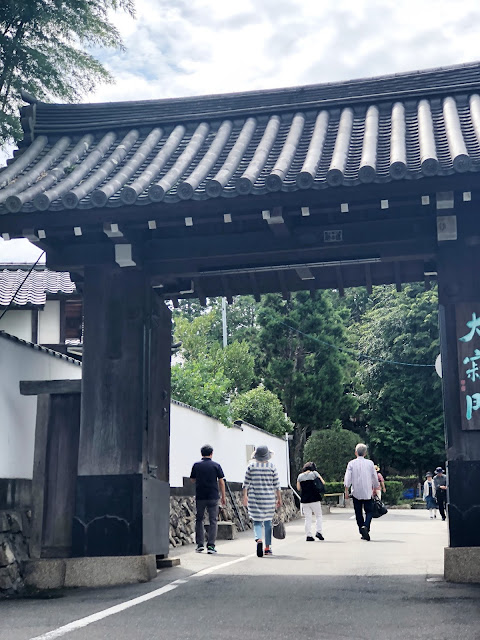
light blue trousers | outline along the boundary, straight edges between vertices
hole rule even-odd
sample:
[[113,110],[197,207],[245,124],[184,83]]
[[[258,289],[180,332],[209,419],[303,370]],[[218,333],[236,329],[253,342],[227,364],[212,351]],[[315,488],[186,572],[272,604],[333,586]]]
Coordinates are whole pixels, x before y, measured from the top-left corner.
[[263,528],[265,532],[265,546],[267,547],[271,546],[272,538],[272,520],[262,521],[257,521],[253,520],[254,530],[254,536],[256,540],[263,539]]

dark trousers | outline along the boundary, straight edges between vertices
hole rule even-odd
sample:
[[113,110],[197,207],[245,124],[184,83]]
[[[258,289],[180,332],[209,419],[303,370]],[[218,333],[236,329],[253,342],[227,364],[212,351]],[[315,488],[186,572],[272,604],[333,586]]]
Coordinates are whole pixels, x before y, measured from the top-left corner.
[[205,541],[204,518],[206,508],[208,511],[209,524],[208,531],[208,545],[215,545],[217,533],[217,528],[219,505],[218,499],[209,500],[197,499],[196,502],[196,544],[204,546]]
[[441,517],[444,521],[446,518],[445,508],[446,502],[446,491],[441,489],[437,489],[436,494],[436,498]]
[[[373,499],[363,500],[358,499],[353,496],[353,502],[356,520],[359,530],[364,526],[370,531],[370,525],[373,515]],[[365,517],[364,519],[363,511],[365,511]]]

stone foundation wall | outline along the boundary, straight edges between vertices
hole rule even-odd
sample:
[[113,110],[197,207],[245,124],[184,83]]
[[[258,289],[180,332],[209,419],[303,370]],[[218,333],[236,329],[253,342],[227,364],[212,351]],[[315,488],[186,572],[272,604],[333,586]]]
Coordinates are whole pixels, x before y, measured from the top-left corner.
[[[193,543],[195,531],[195,498],[192,496],[171,496],[170,501],[170,530],[169,534],[170,546],[173,548],[184,545]],[[288,490],[282,490],[283,502],[281,513],[283,520],[287,522],[296,518],[300,515],[295,503],[292,491]],[[233,508],[231,500],[227,493],[227,503],[226,507],[220,509],[219,518],[220,521],[233,521],[240,532],[242,529],[239,519]],[[232,494],[238,512],[242,520],[245,530],[252,528],[252,524],[249,518],[247,508],[243,506],[241,501],[242,495],[242,491],[234,491]]]
[[30,511],[24,511],[22,512],[18,511],[5,510],[0,512],[0,597],[5,596],[9,596],[21,593],[24,588],[23,572],[22,565],[29,558],[28,547],[28,540],[30,533]]

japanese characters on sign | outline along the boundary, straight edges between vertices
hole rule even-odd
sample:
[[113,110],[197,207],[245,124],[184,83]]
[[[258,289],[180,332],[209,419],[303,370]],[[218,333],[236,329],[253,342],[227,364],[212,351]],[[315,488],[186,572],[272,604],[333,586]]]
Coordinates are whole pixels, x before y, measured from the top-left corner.
[[460,332],[458,350],[462,422],[462,429],[480,429],[480,423],[480,315],[470,309],[468,319],[465,313],[457,313],[457,336]]

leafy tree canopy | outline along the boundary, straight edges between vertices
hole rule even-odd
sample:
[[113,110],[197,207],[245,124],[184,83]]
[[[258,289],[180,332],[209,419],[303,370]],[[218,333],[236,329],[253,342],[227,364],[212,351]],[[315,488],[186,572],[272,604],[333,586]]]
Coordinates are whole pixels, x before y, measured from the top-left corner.
[[285,415],[282,405],[277,396],[260,384],[259,386],[237,396],[232,400],[231,409],[233,419],[240,419],[262,428],[269,432],[282,437],[286,432],[291,432],[293,428],[293,424]]
[[330,482],[339,481],[343,479],[348,462],[354,458],[354,450],[359,441],[357,433],[341,428],[337,422],[334,428],[313,432],[306,442],[304,450],[304,462],[309,461],[313,461],[316,465],[319,472],[325,480]]
[[20,92],[23,89],[38,98],[47,101],[53,99],[69,101],[78,100],[100,82],[112,82],[112,77],[97,59],[86,50],[90,47],[105,47],[122,48],[122,42],[118,31],[108,18],[109,11],[123,10],[134,16],[134,1],[129,0],[3,0],[0,4],[0,145],[10,140],[18,140],[21,136],[21,130],[18,109],[21,103]]
[[259,342],[261,355],[260,371],[266,387],[278,395],[289,416],[295,424],[292,461],[297,470],[302,461],[303,448],[307,434],[314,429],[326,427],[339,417],[347,419],[354,413],[357,407],[356,401],[346,388],[354,371],[354,364],[348,355],[335,348],[344,345],[346,338],[345,313],[333,306],[330,293],[317,291],[312,294],[305,292],[294,294],[288,302],[277,295],[266,295],[259,306],[258,321],[260,328]]
[[[355,385],[360,395],[361,405],[368,427],[369,440],[376,458],[384,465],[392,466],[401,471],[413,470],[420,474],[444,461],[444,449],[443,418],[440,380],[432,367],[404,366],[387,362],[364,360],[358,370]],[[359,328],[360,338],[359,347],[362,352],[379,359],[414,364],[433,364],[439,352],[439,343],[436,288],[425,292],[421,284],[406,285],[401,292],[396,292],[393,287],[379,287],[375,289],[368,309],[365,313]]]

